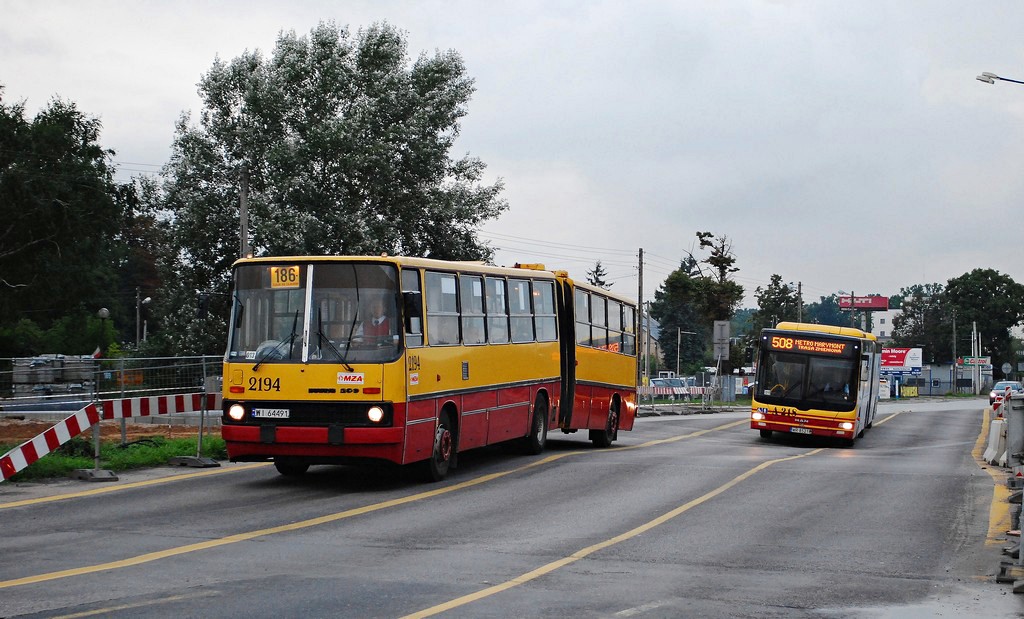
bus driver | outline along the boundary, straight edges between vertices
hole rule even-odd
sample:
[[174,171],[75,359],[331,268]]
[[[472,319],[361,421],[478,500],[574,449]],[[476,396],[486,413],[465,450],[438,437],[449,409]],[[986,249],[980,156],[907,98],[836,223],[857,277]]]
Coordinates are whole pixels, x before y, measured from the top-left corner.
[[386,309],[386,305],[382,296],[376,296],[370,303],[368,309],[368,316],[361,322],[361,336],[364,341],[380,341],[381,338],[391,335],[390,318]]

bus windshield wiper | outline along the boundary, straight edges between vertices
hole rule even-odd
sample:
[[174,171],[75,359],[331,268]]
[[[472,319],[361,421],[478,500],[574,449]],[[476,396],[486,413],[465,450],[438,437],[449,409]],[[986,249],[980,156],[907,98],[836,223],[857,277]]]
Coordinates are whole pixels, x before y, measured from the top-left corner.
[[349,328],[345,344],[345,352],[341,359],[341,363],[346,367],[347,371],[352,371],[350,366],[347,363],[347,356],[352,347],[355,330],[359,319],[360,297],[359,276],[354,264],[351,264],[353,274],[356,306],[356,310],[353,315]]
[[322,349],[324,342],[327,342],[330,350],[333,351],[344,367],[346,371],[351,372],[355,370],[349,364],[345,362],[345,357],[331,339],[324,333],[323,329],[322,312],[318,312],[318,317],[317,334],[319,342],[319,345]]
[[287,339],[280,342],[273,348],[265,353],[255,364],[251,370],[256,372],[263,362],[281,350],[282,346],[286,343],[288,344],[289,358],[291,358],[292,354],[291,350],[297,335],[297,330],[299,314],[299,310],[296,310],[293,322],[293,327],[291,333]]

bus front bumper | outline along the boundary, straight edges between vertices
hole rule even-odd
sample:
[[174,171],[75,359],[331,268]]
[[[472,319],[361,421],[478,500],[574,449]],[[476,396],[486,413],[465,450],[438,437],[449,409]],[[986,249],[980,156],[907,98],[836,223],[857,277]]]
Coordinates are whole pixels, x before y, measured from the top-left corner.
[[372,428],[354,427],[332,428],[320,426],[222,425],[221,433],[226,445],[229,457],[232,461],[259,460],[284,456],[313,457],[323,459],[382,459],[402,464],[402,452],[403,428]]
[[788,417],[784,419],[779,419],[772,415],[759,414],[755,412],[751,418],[751,429],[775,431],[787,433],[830,437],[853,438],[855,434],[855,425],[851,422],[843,420],[822,419],[816,418],[811,419]]

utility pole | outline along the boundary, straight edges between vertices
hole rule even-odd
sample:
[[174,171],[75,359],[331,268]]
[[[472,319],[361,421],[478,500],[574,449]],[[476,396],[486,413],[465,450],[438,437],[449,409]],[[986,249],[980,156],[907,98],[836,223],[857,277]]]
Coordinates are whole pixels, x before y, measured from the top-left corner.
[[141,297],[140,288],[136,286],[136,338],[135,343],[137,348],[139,347],[140,339],[140,325],[141,303]]
[[797,296],[798,322],[802,322],[802,282],[798,282]]
[[976,321],[972,321],[972,357],[974,357],[974,363],[971,374],[973,390],[976,396],[980,391],[977,377],[979,372],[980,366],[977,362],[980,355],[979,335],[976,326]]
[[247,257],[249,253],[248,234],[248,225],[249,221],[247,210],[248,188],[248,173],[246,165],[244,163],[240,170],[240,194],[239,198],[240,220],[240,257]]
[[[641,313],[638,318],[637,331],[638,335],[643,335],[645,309],[643,292],[644,274],[644,269],[643,248],[639,248],[638,283],[638,307]],[[638,362],[637,367],[636,383],[638,387],[642,385],[643,370]],[[646,337],[638,341],[637,346],[642,350],[648,348],[647,347]],[[644,350],[644,358],[646,359],[648,355],[648,351]],[[646,326],[649,328],[649,321]],[[640,402],[638,397],[637,402]]]
[[676,376],[678,377],[681,375],[680,370],[680,362],[681,340],[681,335],[684,334],[692,335],[696,335],[696,333],[687,331],[686,332],[682,332],[680,327],[677,326],[677,340],[676,363]]
[[680,376],[680,357],[681,335],[681,328],[677,326],[677,339],[676,362],[675,370],[676,374],[676,378]]

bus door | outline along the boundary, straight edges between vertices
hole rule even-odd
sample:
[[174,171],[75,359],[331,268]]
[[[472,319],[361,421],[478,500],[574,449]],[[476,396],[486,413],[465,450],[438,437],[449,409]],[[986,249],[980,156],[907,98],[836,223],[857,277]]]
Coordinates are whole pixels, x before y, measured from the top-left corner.
[[557,282],[558,287],[557,302],[561,384],[561,391],[558,418],[559,427],[566,429],[571,426],[576,387],[576,344],[573,296],[574,292],[570,282],[559,278]]

